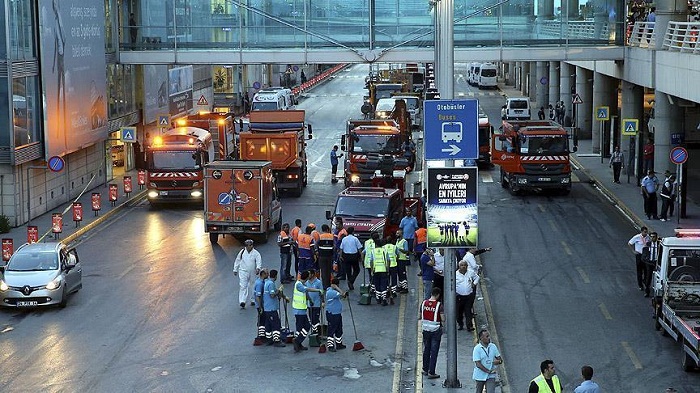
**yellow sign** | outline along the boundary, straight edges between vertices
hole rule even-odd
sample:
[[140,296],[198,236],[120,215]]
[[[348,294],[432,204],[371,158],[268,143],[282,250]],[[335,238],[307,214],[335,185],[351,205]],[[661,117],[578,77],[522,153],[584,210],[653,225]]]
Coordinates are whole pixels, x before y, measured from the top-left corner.
[[602,121],[606,121],[610,119],[610,114],[609,107],[607,106],[600,106],[602,107],[597,107],[595,112],[596,114],[596,120]]
[[636,135],[639,129],[639,120],[637,119],[623,119],[622,135],[625,135],[632,136]]

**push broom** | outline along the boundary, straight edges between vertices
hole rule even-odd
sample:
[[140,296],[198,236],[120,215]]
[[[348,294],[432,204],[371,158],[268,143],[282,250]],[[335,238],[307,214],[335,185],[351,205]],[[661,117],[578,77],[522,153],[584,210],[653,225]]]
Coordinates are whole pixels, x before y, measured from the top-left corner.
[[347,298],[348,302],[348,306],[350,311],[352,324],[353,326],[355,337],[356,339],[353,345],[353,351],[359,351],[365,349],[365,348],[358,338],[354,316],[352,311],[351,302],[349,298],[350,297]]

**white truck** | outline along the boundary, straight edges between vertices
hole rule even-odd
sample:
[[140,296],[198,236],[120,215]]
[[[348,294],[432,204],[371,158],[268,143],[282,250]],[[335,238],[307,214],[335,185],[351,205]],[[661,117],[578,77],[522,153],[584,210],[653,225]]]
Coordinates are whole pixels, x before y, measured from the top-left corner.
[[653,275],[653,292],[652,305],[654,309],[655,328],[680,343],[682,348],[682,357],[681,366],[684,371],[691,371],[700,365],[700,229],[676,229],[675,236],[662,239],[662,252]]

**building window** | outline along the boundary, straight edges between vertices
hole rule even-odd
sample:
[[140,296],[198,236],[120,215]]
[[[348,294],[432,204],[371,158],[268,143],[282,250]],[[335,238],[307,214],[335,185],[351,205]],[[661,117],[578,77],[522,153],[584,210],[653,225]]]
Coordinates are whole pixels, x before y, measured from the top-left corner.
[[135,65],[109,64],[107,68],[107,81],[109,92],[109,118],[116,118],[135,111],[136,110],[135,101]]
[[9,22],[8,26],[10,41],[10,50],[9,59],[16,60],[31,59],[36,57],[34,46],[32,27],[32,14],[31,9],[33,2],[24,0],[9,0],[9,14],[5,19]]
[[12,90],[13,102],[12,108],[14,131],[14,146],[17,147],[39,141],[38,106],[38,99],[36,77],[14,78]]

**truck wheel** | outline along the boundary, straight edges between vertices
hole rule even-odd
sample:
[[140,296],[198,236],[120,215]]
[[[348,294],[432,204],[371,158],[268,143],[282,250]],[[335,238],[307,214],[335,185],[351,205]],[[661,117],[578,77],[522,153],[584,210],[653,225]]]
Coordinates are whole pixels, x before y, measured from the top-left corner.
[[299,182],[296,188],[292,190],[292,195],[295,197],[301,197],[303,192],[303,183],[301,182]]
[[513,179],[510,179],[509,184],[509,190],[512,196],[517,196],[521,195],[521,191],[515,186],[515,181],[514,183]]
[[218,243],[218,239],[219,235],[218,233],[209,233],[209,239],[211,244],[216,244]]
[[682,355],[683,357],[681,367],[682,365],[682,370],[686,372],[690,372],[694,370],[696,366],[696,363],[694,359],[687,353],[686,352],[684,348],[682,348]]
[[506,180],[506,178],[503,170],[501,170],[500,173],[500,181],[501,185],[503,188],[507,188],[508,187],[508,183]]

